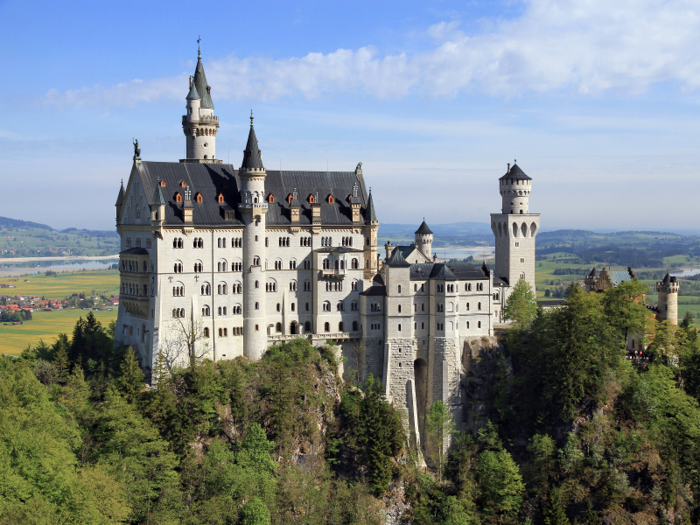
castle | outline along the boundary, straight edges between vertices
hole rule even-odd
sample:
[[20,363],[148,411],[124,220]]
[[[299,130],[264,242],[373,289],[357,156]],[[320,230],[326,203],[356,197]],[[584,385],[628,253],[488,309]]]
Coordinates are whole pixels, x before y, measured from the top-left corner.
[[239,169],[216,158],[216,141],[219,125],[200,54],[190,85],[182,125],[186,140],[186,157],[178,162],[143,161],[137,142],[127,187],[121,186],[116,204],[116,224],[121,241],[120,264],[121,291],[116,334],[117,342],[134,347],[148,372],[161,352],[173,364],[185,365],[191,356],[220,360],[243,356],[257,361],[270,345],[302,336],[319,346],[332,339],[349,362],[346,366],[382,379],[388,398],[406,412],[414,439],[418,441],[426,406],[440,398],[451,406],[458,425],[462,422],[463,349],[471,343],[493,338],[494,324],[502,319],[502,306],[519,278],[535,285],[535,242],[540,215],[528,212],[532,180],[515,163],[499,180],[501,212],[491,215],[496,261],[494,268],[463,263],[439,263],[432,252],[433,233],[423,220],[411,246],[387,246],[384,259],[377,250],[379,222],[371,194],[367,190],[360,162],[354,170],[341,172],[275,171],[265,169],[251,114],[246,146]]

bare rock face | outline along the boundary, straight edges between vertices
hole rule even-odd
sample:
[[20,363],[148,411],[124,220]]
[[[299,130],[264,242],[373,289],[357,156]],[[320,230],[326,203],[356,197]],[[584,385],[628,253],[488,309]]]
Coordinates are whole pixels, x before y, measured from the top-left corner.
[[507,374],[511,375],[512,369],[510,358],[505,354],[503,344],[494,336],[465,341],[462,354],[462,362],[461,385],[465,420],[469,431],[475,432],[487,424],[494,397],[494,386],[496,378],[498,359],[503,354],[506,359]]

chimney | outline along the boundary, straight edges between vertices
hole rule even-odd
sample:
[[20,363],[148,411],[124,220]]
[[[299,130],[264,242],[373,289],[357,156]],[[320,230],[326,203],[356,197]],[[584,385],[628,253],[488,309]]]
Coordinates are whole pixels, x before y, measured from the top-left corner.
[[510,173],[511,167],[510,163],[507,163],[507,173]]

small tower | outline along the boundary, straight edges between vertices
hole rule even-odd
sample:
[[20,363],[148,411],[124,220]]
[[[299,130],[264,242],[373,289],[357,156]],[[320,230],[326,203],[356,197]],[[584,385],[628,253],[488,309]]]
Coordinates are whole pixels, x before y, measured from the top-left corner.
[[430,260],[432,255],[433,232],[429,228],[424,219],[419,228],[415,233],[415,243],[419,251],[426,257]]
[[201,60],[201,48],[198,52],[198,61],[194,76],[190,78],[190,86],[186,101],[187,114],[182,117],[183,131],[186,137],[186,158],[180,162],[217,163],[223,162],[215,158],[216,151],[215,146],[219,125],[218,117],[213,114],[214,106],[211,97],[211,88],[208,84]]
[[657,320],[662,321],[666,320],[675,325],[678,325],[678,295],[680,286],[677,278],[667,273],[662,281],[656,283],[656,289],[658,293],[658,301],[657,305],[658,311],[657,316]]
[[511,290],[520,279],[524,279],[535,292],[535,238],[540,226],[540,214],[529,213],[529,199],[533,180],[522,171],[515,162],[512,166],[508,164],[507,173],[499,179],[499,189],[502,199],[502,207],[501,214],[491,214],[492,228],[495,238],[495,267],[492,275],[504,285],[504,297],[500,300],[505,301]]
[[266,233],[266,214],[268,207],[265,197],[265,184],[266,174],[253,124],[254,119],[251,111],[249,136],[239,172],[241,191],[239,209],[245,225],[243,236],[243,265],[244,303],[243,307],[244,319],[244,355],[252,360],[260,360],[267,347],[266,309],[265,305],[266,275],[264,264],[266,257],[265,237]]
[[151,212],[151,223],[153,227],[158,228],[162,227],[165,217],[166,203],[161,188],[160,180],[158,180],[155,188],[150,206]]

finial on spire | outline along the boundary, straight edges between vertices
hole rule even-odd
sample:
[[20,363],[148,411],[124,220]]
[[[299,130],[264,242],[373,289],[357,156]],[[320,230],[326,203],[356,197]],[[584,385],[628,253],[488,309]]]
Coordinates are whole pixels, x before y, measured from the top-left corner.
[[251,109],[250,119],[251,123],[251,128],[253,125],[254,118],[253,114],[253,110]]
[[198,58],[201,59],[201,47],[200,43],[201,41],[201,37],[202,36],[198,35],[198,40],[197,38],[198,46]]

